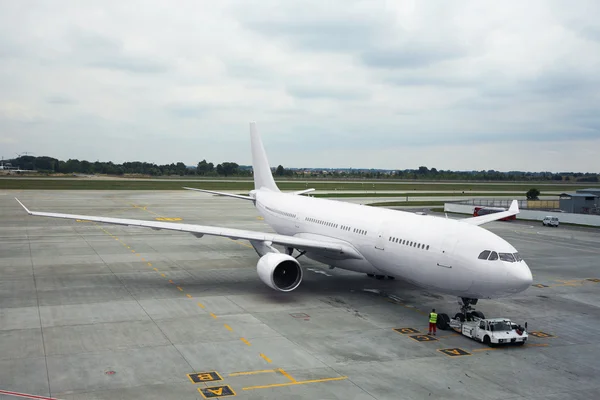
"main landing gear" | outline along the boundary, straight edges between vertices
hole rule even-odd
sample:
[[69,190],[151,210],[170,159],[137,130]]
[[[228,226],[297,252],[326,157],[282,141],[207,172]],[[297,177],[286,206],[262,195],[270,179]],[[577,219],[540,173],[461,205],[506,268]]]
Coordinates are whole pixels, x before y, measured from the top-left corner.
[[[460,312],[455,314],[454,319],[462,322],[467,321],[471,321],[475,317],[482,319],[486,319],[483,313],[474,309],[471,307],[477,304],[478,299],[466,298],[459,298],[458,304],[460,308]],[[438,316],[436,325],[438,329],[442,330],[446,330],[451,328],[450,323],[450,317],[444,313],[439,313]]]
[[[373,277],[379,280],[382,280],[386,278],[386,276],[384,275],[378,275],[367,273],[367,276],[373,278]],[[393,280],[396,278],[393,276],[387,276],[388,279]]]

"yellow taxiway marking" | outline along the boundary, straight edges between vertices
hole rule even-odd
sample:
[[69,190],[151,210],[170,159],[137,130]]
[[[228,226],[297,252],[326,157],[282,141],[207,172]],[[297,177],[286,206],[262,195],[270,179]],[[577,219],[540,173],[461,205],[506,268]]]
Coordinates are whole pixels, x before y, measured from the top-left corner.
[[155,271],[158,272],[158,269],[156,267],[152,269]]
[[246,344],[246,345],[251,346],[250,342],[246,339],[242,337],[239,339]]
[[197,303],[198,306],[204,309],[206,307],[201,303]]
[[161,273],[162,278],[163,277],[165,277],[167,276],[163,273]]
[[130,246],[126,245],[125,245],[129,250],[130,248]]
[[217,316],[213,313],[211,311],[210,316],[213,317],[215,319],[217,319]]
[[251,245],[241,242],[238,241],[233,239],[227,238],[230,240],[238,244],[249,248],[254,248]]
[[135,250],[131,250],[132,253],[135,253]]
[[174,282],[171,280],[169,280],[169,283],[173,284]]
[[141,261],[145,261],[145,259],[143,258],[141,258]]
[[227,324],[224,324],[224,326],[227,330],[232,331],[234,330]]
[[193,297],[189,294],[187,294],[185,295],[189,298],[191,298]]
[[262,353],[258,354],[266,361],[269,363],[273,363],[272,362],[267,356]]
[[534,344],[526,344],[527,347],[546,347],[550,345],[548,344],[546,344],[536,343]]
[[292,382],[298,382],[284,370],[280,368],[278,371]]
[[471,352],[488,351],[492,351],[499,350],[499,348],[482,348],[478,349],[470,350]]
[[246,387],[242,390],[249,390],[269,388],[276,387],[281,387],[288,386],[305,384],[322,382],[335,381],[343,380],[347,379],[347,376],[340,376],[342,377],[331,378],[317,379],[313,380],[301,381],[290,382],[281,384],[274,384],[258,386]]
[[258,374],[265,373],[272,373],[276,371],[272,369],[266,369],[266,370],[246,371],[242,372],[238,372],[230,373],[229,376],[242,376]]
[[141,254],[140,253],[136,253],[136,255],[141,257]]
[[152,266],[152,265],[149,261],[147,264],[148,266]]
[[264,218],[259,216],[260,217],[256,217],[257,220],[264,220]]
[[177,286],[177,288],[179,291],[183,291],[183,289],[179,286]]

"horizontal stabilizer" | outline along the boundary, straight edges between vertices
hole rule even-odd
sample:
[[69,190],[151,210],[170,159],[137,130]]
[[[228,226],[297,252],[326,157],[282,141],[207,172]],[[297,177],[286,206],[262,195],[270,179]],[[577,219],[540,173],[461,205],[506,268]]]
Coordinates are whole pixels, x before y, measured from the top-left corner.
[[459,221],[464,222],[474,225],[481,225],[490,222],[513,216],[519,214],[518,200],[513,200],[509,209],[509,210],[501,212],[480,216],[469,218],[463,219]]
[[219,192],[215,191],[200,189],[195,188],[183,187],[183,189],[202,192],[207,193],[223,196],[231,197],[240,199],[249,200],[255,200],[253,197],[247,196],[228,193]]
[[309,189],[293,192],[291,193],[295,195],[300,195],[308,193],[315,191],[314,187]]

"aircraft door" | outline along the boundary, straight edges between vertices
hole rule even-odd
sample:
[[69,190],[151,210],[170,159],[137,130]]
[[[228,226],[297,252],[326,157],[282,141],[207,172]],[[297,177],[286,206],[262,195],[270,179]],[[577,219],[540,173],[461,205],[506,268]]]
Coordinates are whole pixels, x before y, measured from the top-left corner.
[[380,230],[379,228],[378,236],[375,243],[375,249],[381,250],[385,250],[385,244],[387,240],[388,235],[388,231],[389,231],[386,223],[382,223],[381,225],[380,223]]

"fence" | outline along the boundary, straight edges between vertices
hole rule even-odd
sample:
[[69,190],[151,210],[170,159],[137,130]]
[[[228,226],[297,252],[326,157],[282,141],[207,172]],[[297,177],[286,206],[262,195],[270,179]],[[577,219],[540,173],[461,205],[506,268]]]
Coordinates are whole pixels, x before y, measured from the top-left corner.
[[[484,199],[476,198],[474,199],[463,200],[454,202],[454,203],[474,206],[489,207],[502,207],[508,209],[512,203],[512,199]],[[559,208],[559,200],[517,200],[520,209],[558,210]]]

